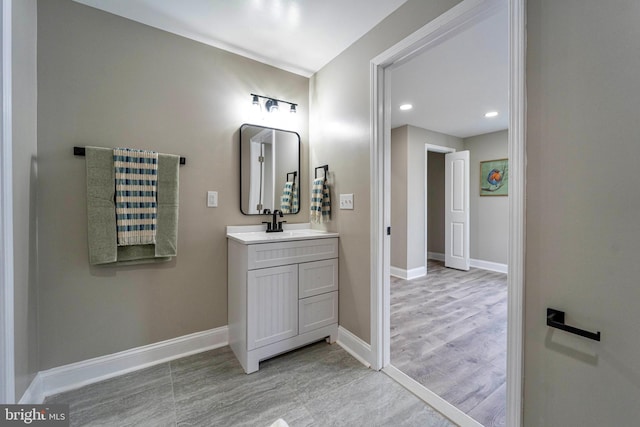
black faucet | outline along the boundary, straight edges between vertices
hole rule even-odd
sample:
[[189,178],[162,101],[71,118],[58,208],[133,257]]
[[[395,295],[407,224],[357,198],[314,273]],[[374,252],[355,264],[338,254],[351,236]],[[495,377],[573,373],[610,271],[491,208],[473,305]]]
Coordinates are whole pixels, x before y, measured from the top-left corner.
[[272,219],[271,223],[266,222],[264,223],[267,223],[267,228],[266,232],[281,232],[283,231],[282,224],[287,221],[277,221],[277,215],[281,218],[283,217],[283,211],[277,209],[273,211],[272,215]]
[[[271,222],[267,221],[263,221],[262,224],[266,224],[267,226],[266,230],[267,232],[271,232],[272,230],[272,226]],[[270,209],[264,209],[263,214],[266,215],[271,215],[271,213]]]

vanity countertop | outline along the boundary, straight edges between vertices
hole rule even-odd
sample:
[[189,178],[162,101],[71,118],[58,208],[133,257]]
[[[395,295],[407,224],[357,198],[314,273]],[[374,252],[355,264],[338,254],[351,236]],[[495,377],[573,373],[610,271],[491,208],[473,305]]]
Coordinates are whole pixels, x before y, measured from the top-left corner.
[[238,242],[244,244],[273,243],[283,241],[289,241],[304,240],[326,238],[334,238],[339,237],[339,233],[312,229],[310,227],[310,223],[303,223],[299,224],[283,224],[284,231],[278,232],[266,233],[264,225],[236,226],[227,226],[227,238]]

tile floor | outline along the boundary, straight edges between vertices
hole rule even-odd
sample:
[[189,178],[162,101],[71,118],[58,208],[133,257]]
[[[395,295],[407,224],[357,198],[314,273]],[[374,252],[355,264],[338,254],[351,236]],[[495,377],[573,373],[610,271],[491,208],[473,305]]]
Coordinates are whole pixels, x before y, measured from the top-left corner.
[[46,403],[69,403],[71,426],[268,426],[280,417],[292,426],[453,426],[450,422],[384,374],[367,369],[336,344],[328,345],[323,341],[261,363],[259,372],[248,375],[244,373],[229,347],[225,347],[176,360],[47,398]]

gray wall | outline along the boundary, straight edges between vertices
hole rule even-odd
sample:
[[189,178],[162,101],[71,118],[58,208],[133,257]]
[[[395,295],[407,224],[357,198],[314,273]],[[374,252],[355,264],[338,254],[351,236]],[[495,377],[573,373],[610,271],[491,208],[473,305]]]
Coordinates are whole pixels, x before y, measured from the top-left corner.
[[427,237],[427,251],[441,254],[445,254],[445,153],[428,152],[427,167]]
[[391,186],[391,193],[390,197],[391,205],[391,219],[392,235],[391,240],[390,266],[407,270],[407,206],[408,188],[407,190],[408,172],[408,126],[402,126],[391,130],[391,176],[390,180]]
[[481,161],[508,158],[508,131],[504,130],[497,132],[490,133],[463,139],[465,149],[470,151],[470,258],[504,264],[508,264],[508,244],[509,230],[508,197],[502,196],[479,196],[480,166]]
[[[479,197],[479,169],[481,161],[499,159],[508,157],[508,132],[505,130],[497,132],[470,137],[463,140],[465,150],[470,151],[470,257],[476,260],[487,261],[504,264],[508,263],[508,234],[509,230],[508,207],[508,197]],[[427,214],[428,228],[428,252],[444,253],[444,154],[429,152],[428,167],[428,210]]]
[[[640,418],[640,341],[638,337],[640,289],[640,228],[638,224],[640,168],[639,120],[640,88],[638,73],[640,66],[640,4],[635,0],[529,0],[527,8],[527,153],[525,309],[525,371],[524,420],[526,426],[635,426]],[[597,343],[546,328],[544,318],[547,306],[567,310],[567,323],[602,332],[602,341]]]
[[13,188],[14,280],[15,387],[16,400],[20,399],[38,370],[37,291],[36,182],[37,174],[36,162],[37,152],[37,95],[36,62],[37,4],[35,0],[21,0],[12,2],[12,76]]
[[425,144],[435,145],[454,148],[458,150],[463,149],[463,142],[460,138],[412,126],[407,125],[392,129],[391,150],[391,195],[392,199],[391,220],[393,230],[391,241],[391,266],[408,270],[414,269],[426,266],[425,222],[426,214],[425,207],[426,203],[425,184]]
[[422,0],[410,0],[402,6],[328,64],[312,77],[310,83],[311,112],[309,125],[310,135],[310,168],[324,164],[330,164],[333,194],[354,193],[354,210],[333,210],[333,221],[323,228],[340,232],[340,306],[339,310],[340,324],[366,342],[370,340],[370,160],[370,60],[458,3],[458,0],[437,0],[426,2]]
[[[292,126],[302,137],[303,191],[307,191],[308,121],[309,79],[281,70],[67,0],[47,0],[38,2],[38,156],[39,280],[40,370],[227,325],[227,259],[225,226],[231,224],[257,224],[262,217],[241,215],[239,208],[239,126],[252,120],[250,92],[266,94],[300,104]],[[87,254],[85,180],[85,160],[72,155],[73,145],[122,146],[151,149],[185,156],[188,163],[180,168],[180,196],[178,257],[168,264],[118,268],[89,267]],[[291,222],[308,222],[308,192],[302,197],[302,213],[286,219]],[[206,190],[219,191],[219,208],[206,208]]]

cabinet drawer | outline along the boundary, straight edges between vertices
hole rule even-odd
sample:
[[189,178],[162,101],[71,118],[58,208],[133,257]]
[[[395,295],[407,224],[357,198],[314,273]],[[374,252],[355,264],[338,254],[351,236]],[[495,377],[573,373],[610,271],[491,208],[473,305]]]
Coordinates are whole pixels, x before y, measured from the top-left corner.
[[330,325],[338,322],[338,291],[328,293],[302,299],[299,300],[299,333],[302,334],[324,326]]
[[299,264],[299,298],[304,298],[322,294],[338,290],[338,258],[332,259]]
[[338,238],[327,238],[325,239],[319,239],[258,244],[248,245],[248,269],[250,270],[269,267],[334,258],[338,257]]

